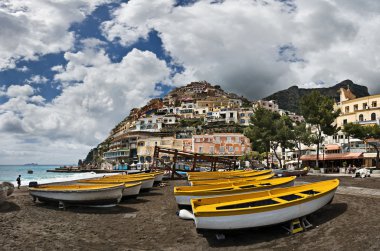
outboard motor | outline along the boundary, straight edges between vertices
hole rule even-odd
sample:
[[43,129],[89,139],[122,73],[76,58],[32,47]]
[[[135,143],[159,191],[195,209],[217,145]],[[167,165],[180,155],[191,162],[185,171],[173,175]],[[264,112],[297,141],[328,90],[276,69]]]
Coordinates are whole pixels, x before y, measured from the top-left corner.
[[36,181],[33,181],[29,182],[29,187],[38,187],[38,182]]

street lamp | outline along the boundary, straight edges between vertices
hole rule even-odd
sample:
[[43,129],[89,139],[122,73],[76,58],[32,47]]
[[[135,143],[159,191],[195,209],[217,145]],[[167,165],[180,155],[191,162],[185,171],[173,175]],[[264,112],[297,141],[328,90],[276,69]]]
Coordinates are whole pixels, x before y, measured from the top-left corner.
[[324,169],[325,167],[325,146],[326,145],[322,144],[323,150],[323,164],[322,165]]

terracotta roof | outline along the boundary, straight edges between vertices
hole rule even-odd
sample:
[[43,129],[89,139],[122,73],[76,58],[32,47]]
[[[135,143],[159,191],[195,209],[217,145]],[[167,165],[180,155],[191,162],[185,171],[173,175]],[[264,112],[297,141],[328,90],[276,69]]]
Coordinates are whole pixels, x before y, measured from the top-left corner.
[[325,150],[340,150],[341,148],[339,145],[335,144],[328,144],[326,145],[325,146]]
[[[323,156],[324,158],[324,160],[338,160],[355,159],[359,159],[363,158],[363,153],[337,153],[335,154],[324,154],[324,157],[323,154],[321,154],[319,156],[319,160],[323,160]],[[299,159],[305,161],[316,160],[316,154],[314,155],[302,155]]]

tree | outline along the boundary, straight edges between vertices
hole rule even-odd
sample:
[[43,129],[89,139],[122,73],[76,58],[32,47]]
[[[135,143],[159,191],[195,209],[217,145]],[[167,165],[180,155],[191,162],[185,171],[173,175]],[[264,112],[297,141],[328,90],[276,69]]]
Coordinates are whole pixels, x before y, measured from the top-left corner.
[[350,152],[350,137],[351,137],[355,134],[360,134],[361,128],[360,128],[361,126],[357,124],[349,123],[347,125],[346,123],[342,129],[343,133],[347,136],[348,142],[348,152]]
[[315,135],[317,147],[317,152],[316,167],[319,167],[319,151],[320,145],[323,141],[323,137],[322,133],[329,135],[333,135],[336,131],[336,126],[333,124],[335,120],[340,114],[340,110],[334,111],[334,101],[328,97],[321,95],[319,91],[314,91],[307,95],[303,96],[300,101],[300,106],[301,114],[305,119],[306,122],[314,126],[316,130]]
[[269,164],[269,153],[271,145],[270,144],[274,134],[277,133],[273,123],[281,117],[278,113],[276,113],[261,107],[255,108],[254,114],[251,118],[251,125],[243,132],[251,141],[252,145],[252,149],[261,153],[265,152],[267,161],[267,168]]
[[312,133],[310,127],[307,127],[306,123],[302,122],[294,126],[293,135],[294,145],[297,149],[298,150],[297,167],[300,168],[300,159],[301,153],[302,147],[301,149],[302,144],[308,146],[309,146],[315,142],[316,142],[316,138],[315,137]]
[[294,146],[293,140],[294,136],[293,129],[293,123],[291,119],[287,116],[281,116],[280,118],[273,122],[274,133],[271,136],[271,147],[275,156],[279,160],[280,168],[282,168],[282,162],[278,155],[276,150],[280,147],[283,149],[288,148],[293,148]]
[[282,164],[281,159],[276,151],[279,147],[283,148],[293,148],[294,144],[292,140],[293,138],[293,123],[288,116],[281,116],[279,113],[271,111],[261,107],[255,109],[254,115],[251,119],[251,126],[245,130],[245,135],[251,140],[252,144],[252,149],[261,153],[266,153],[267,167],[269,164],[269,152],[271,148],[274,154],[279,161],[280,166],[282,169]]
[[379,125],[367,126],[362,126],[358,124],[349,123],[345,125],[344,124],[343,131],[347,133],[348,133],[354,137],[362,140],[366,142],[373,147],[376,151],[376,168],[379,169],[380,167],[379,159],[380,151],[380,127]]

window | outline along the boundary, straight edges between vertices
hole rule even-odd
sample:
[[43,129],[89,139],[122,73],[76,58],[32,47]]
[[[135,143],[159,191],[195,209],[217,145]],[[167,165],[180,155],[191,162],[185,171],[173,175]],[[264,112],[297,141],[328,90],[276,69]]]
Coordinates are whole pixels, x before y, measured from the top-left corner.
[[245,116],[245,113],[241,113],[240,116],[243,117]]
[[343,125],[346,125],[347,123],[347,119],[344,119],[343,121]]
[[367,109],[367,103],[363,103],[362,108],[363,106],[363,110],[366,109]]
[[220,137],[215,137],[215,143],[220,143]]
[[227,139],[227,143],[231,143],[231,137],[228,136]]
[[225,149],[225,147],[224,146],[220,146],[220,153],[224,153]]
[[354,111],[357,111],[358,109],[358,105],[354,105]]
[[229,152],[233,153],[232,152],[234,151],[234,147],[233,146],[229,146]]
[[231,114],[230,112],[230,118],[233,118],[234,117],[232,112]]
[[214,146],[211,146],[210,149],[210,154],[214,154]]
[[235,138],[235,143],[240,143],[239,137],[237,135]]
[[195,142],[199,143],[200,142],[201,142],[200,138],[195,138]]
[[371,120],[376,120],[376,115],[377,114],[373,113],[371,115]]
[[345,113],[349,113],[349,106],[346,106],[345,109]]
[[245,124],[245,120],[243,119],[241,119],[240,122],[241,124]]
[[199,148],[198,152],[201,153],[203,152],[203,147],[199,147],[198,150]]
[[377,107],[377,101],[373,101],[372,103],[372,107]]
[[363,114],[360,114],[359,117],[359,121],[363,121]]
[[235,153],[239,152],[239,147],[235,147]]

